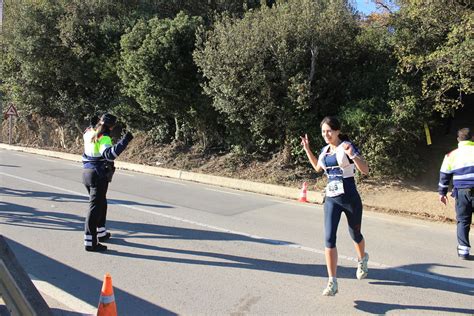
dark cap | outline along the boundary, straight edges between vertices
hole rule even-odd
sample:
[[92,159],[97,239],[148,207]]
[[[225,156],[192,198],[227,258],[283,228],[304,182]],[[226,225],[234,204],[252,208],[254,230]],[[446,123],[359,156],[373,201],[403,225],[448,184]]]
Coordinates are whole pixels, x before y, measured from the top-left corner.
[[458,130],[457,135],[458,136],[457,138],[458,142],[463,141],[472,140],[472,136],[471,131],[469,128],[462,128]]
[[111,127],[115,125],[117,121],[117,117],[111,114],[107,113],[106,113],[101,116],[101,120],[104,124],[105,125]]

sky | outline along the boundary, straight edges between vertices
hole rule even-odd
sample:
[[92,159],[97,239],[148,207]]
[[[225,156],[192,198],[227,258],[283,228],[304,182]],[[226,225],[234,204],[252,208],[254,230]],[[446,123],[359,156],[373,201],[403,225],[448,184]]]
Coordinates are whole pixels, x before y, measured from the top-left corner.
[[353,0],[354,4],[355,3],[357,10],[367,15],[377,10],[376,6],[373,1],[369,0]]

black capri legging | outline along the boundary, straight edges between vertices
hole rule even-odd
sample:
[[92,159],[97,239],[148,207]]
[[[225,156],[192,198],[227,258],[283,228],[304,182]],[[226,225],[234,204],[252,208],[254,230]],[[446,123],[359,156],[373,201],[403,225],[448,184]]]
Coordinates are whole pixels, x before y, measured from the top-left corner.
[[349,184],[344,183],[344,187],[345,193],[336,197],[326,197],[324,204],[324,214],[325,236],[325,246],[328,248],[336,248],[336,238],[338,225],[343,211],[346,215],[351,237],[356,243],[360,243],[363,239],[363,235],[361,233],[362,209],[362,204],[361,199],[355,187]]

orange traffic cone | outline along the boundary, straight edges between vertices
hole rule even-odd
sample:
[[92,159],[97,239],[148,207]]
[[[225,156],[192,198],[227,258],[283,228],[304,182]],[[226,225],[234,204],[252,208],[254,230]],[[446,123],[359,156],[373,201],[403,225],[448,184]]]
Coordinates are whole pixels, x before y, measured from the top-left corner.
[[301,190],[300,196],[298,200],[300,202],[308,202],[307,197],[307,184],[308,183],[304,182],[302,188],[302,192]]
[[117,316],[117,311],[115,301],[112,284],[112,280],[111,276],[108,272],[106,275],[105,273],[99,304],[97,314],[97,316]]

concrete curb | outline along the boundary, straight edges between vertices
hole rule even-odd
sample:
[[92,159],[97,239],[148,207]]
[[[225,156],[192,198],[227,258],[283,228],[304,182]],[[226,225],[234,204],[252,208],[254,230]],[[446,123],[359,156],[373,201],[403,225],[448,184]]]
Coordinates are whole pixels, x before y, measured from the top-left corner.
[[[120,169],[133,171],[165,177],[208,184],[257,193],[286,198],[293,200],[297,200],[300,194],[301,189],[261,183],[238,179],[202,174],[180,170],[168,169],[164,168],[117,161],[114,165]],[[40,149],[10,145],[0,143],[0,148],[8,150],[19,151],[78,162],[81,162],[81,156],[73,154],[52,151]],[[317,192],[307,191],[307,200],[311,203],[316,203],[321,204],[323,200],[323,194]]]

